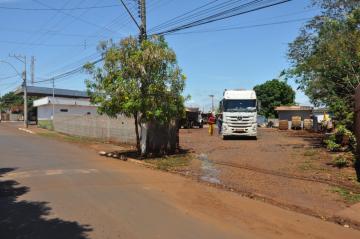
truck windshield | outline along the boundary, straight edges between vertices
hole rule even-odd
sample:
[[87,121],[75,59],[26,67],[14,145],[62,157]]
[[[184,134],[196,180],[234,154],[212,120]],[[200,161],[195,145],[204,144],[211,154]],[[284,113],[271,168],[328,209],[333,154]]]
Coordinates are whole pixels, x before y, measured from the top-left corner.
[[233,112],[250,111],[256,111],[256,100],[224,100],[223,102],[224,112]]

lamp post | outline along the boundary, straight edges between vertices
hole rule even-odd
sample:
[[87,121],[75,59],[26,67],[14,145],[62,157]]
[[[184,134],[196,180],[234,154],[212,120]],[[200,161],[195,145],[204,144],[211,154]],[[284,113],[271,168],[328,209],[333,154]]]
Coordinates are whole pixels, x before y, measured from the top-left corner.
[[212,104],[211,111],[213,114],[214,110],[214,95],[213,96],[212,94],[208,96],[212,99]]

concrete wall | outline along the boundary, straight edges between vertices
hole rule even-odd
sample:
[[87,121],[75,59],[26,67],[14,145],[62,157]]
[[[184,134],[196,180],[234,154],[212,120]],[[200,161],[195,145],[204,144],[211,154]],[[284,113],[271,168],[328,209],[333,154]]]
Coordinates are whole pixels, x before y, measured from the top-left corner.
[[[86,115],[90,112],[90,115],[97,115],[97,107],[95,106],[90,106],[70,105],[56,105],[54,106],[55,110],[55,116],[58,115]],[[49,104],[47,105],[38,106],[37,117],[38,115],[38,120],[48,120],[52,119],[53,109],[53,105]],[[63,112],[60,110],[66,110],[69,112]]]
[[134,144],[136,143],[134,120],[130,118],[122,117],[121,116],[116,119],[110,118],[108,116],[90,115],[73,115],[55,114],[53,122],[54,130],[62,133],[105,140],[109,140],[121,143]]

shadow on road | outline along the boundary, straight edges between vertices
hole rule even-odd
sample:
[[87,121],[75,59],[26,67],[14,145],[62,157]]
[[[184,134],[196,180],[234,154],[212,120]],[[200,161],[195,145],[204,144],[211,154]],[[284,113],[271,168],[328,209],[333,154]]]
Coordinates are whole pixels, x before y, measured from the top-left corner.
[[51,207],[47,206],[48,202],[17,201],[18,197],[27,193],[30,189],[24,186],[19,186],[19,183],[13,180],[1,180],[1,178],[6,174],[16,169],[12,168],[0,168],[0,234],[0,238],[9,239],[17,238],[26,239],[84,239],[88,238],[87,236],[87,232],[91,231],[88,225],[80,225],[76,222],[62,220],[58,218],[52,219],[43,218],[50,214]]

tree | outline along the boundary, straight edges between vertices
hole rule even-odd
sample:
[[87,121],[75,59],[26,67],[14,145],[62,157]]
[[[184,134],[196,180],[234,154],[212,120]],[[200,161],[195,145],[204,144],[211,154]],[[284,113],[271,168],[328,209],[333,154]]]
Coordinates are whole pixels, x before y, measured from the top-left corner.
[[103,43],[99,46],[104,58],[104,63],[102,67],[96,67],[88,63],[85,67],[92,76],[92,80],[87,80],[87,87],[92,102],[99,105],[99,111],[115,118],[119,114],[134,118],[135,122],[135,130],[138,152],[140,152],[140,145],[139,126],[143,123],[156,121],[160,124],[168,124],[173,120],[181,117],[184,112],[184,97],[181,95],[185,86],[185,77],[177,64],[176,56],[173,50],[169,48],[163,37],[153,37],[148,40],[138,43],[137,38],[129,37],[122,40],[117,45],[111,42]]
[[282,105],[293,105],[295,98],[295,93],[293,89],[285,82],[287,81],[282,81],[277,79],[273,79],[262,84],[254,87],[258,99],[261,103],[261,109],[259,113],[264,116],[268,118],[276,117],[277,115],[276,110],[275,112],[275,107]]
[[288,56],[293,66],[288,71],[288,76],[294,77],[299,85],[299,89],[303,90],[313,103],[318,106],[325,105],[331,109],[340,123],[351,129],[353,125],[353,111],[354,101],[353,97],[355,89],[360,82],[360,33],[359,29],[360,21],[360,2],[353,0],[324,0],[316,2],[324,9],[321,15],[315,17],[307,23],[305,27],[301,29],[300,34],[289,46]]
[[3,111],[10,110],[12,106],[19,106],[23,105],[23,97],[15,94],[14,92],[9,92],[7,93],[1,97],[0,98],[0,109]]

